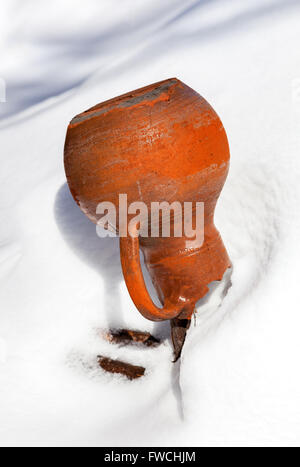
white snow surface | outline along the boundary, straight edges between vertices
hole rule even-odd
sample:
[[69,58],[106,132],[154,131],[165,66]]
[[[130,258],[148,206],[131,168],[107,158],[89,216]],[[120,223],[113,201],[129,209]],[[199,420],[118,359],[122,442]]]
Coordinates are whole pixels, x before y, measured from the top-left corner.
[[[300,446],[300,315],[299,310],[300,156],[300,2],[291,0],[142,0],[50,0],[2,0],[0,20],[1,77],[7,84],[7,103],[0,103],[1,164],[0,185],[0,445],[7,446]],[[154,324],[140,316],[131,301],[121,274],[118,239],[99,239],[93,226],[75,204],[67,188],[63,166],[63,147],[67,125],[74,115],[102,101],[148,84],[175,76],[191,86],[208,100],[220,115],[228,135],[231,149],[231,171],[217,208],[216,221],[233,263],[232,276],[229,271],[221,283],[213,284],[209,295],[199,303],[196,324],[191,327],[180,364],[173,365],[167,324]],[[164,341],[156,349],[111,345],[102,336],[111,327],[149,330]],[[107,374],[97,367],[96,357],[101,354],[146,366],[146,376],[131,383],[120,376]]]

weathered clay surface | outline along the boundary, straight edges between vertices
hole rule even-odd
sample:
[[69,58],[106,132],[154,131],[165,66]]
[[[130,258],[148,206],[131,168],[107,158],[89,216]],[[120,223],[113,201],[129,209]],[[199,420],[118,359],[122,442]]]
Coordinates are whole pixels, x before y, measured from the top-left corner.
[[[226,178],[229,166],[229,149],[226,134],[219,117],[208,103],[196,92],[177,79],[173,78],[132,92],[100,104],[74,118],[69,126],[65,146],[65,166],[68,183],[74,198],[84,212],[93,222],[97,222],[96,208],[99,202],[109,201],[118,206],[119,194],[127,194],[128,202],[143,201],[150,208],[151,202],[178,201],[182,204],[188,201],[205,203],[205,236],[203,245],[191,244],[186,237],[177,238],[147,237],[133,238],[129,236],[120,238],[121,261],[124,277],[131,297],[139,311],[148,319],[156,321],[175,318],[190,319],[196,302],[208,292],[207,285],[213,281],[222,279],[223,274],[230,265],[230,261],[221,238],[214,224],[214,212],[216,203]],[[145,263],[164,308],[155,307],[147,291],[140,266],[139,251],[140,247],[144,253]],[[117,218],[114,230],[119,230],[119,219]]]

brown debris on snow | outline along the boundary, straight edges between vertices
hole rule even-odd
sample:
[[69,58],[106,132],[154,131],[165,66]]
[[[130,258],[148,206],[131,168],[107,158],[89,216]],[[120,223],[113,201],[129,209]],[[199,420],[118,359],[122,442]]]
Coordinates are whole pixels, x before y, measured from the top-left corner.
[[175,362],[180,358],[182,350],[186,337],[187,332],[190,327],[191,323],[191,320],[185,319],[181,319],[175,318],[170,321],[171,323],[171,334],[174,351],[174,362]]
[[98,362],[101,368],[107,372],[121,374],[125,376],[131,380],[139,378],[145,374],[145,368],[143,367],[137,366],[124,362],[118,360],[114,360],[103,356],[98,356]]
[[131,343],[135,343],[144,345],[148,347],[154,347],[160,344],[160,341],[149,333],[147,332],[136,331],[124,329],[119,330],[112,330],[107,334],[107,338],[110,342],[120,344],[124,343],[125,344]]

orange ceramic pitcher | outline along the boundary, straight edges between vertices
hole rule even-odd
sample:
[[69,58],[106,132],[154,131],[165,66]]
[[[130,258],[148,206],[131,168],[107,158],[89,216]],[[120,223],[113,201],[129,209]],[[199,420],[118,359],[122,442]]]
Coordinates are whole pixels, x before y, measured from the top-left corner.
[[[142,201],[151,209],[151,202],[204,202],[204,242],[200,244],[194,243],[185,237],[133,237],[129,235],[120,239],[120,248],[123,273],[130,296],[142,315],[151,320],[190,319],[195,307],[195,303],[207,293],[209,284],[213,281],[222,279],[224,273],[231,263],[219,233],[214,224],[214,212],[216,203],[226,178],[229,166],[229,149],[226,134],[219,117],[210,105],[199,94],[176,78],[159,82],[104,102],[75,117],[69,125],[65,145],[65,168],[68,182],[72,195],[84,213],[96,224],[99,219],[96,208],[100,202],[109,201],[118,207],[119,194],[127,194],[128,203]],[[144,255],[145,263],[162,304],[161,308],[154,304],[146,288],[141,269],[139,254],[140,248]],[[119,217],[113,229],[119,230]]]

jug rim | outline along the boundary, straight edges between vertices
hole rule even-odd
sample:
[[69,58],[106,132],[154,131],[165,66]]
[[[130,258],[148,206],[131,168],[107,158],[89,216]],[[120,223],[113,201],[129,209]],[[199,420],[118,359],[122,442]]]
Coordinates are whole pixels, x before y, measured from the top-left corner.
[[91,118],[100,116],[109,111],[119,108],[129,108],[145,102],[150,103],[160,98],[163,94],[167,94],[174,85],[184,85],[178,78],[170,78],[137,89],[120,95],[105,101],[104,101],[77,115],[71,120],[70,125],[75,125]]

